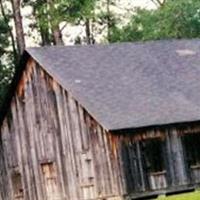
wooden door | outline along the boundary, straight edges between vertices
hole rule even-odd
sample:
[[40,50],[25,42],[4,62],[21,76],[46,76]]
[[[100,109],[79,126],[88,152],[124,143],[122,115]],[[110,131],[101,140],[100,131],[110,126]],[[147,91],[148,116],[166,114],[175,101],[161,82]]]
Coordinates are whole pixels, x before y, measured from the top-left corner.
[[134,142],[128,141],[130,142],[126,142],[122,143],[122,155],[124,170],[125,178],[125,182],[127,190],[128,193],[137,192],[141,192],[145,190],[145,183],[144,170],[142,164],[140,147],[139,142]]
[[57,177],[57,173],[55,164],[53,163],[51,163],[41,164],[43,176],[44,187],[46,195],[46,200],[61,200],[61,195],[59,189]]
[[12,176],[12,180],[13,192],[14,200],[24,200],[24,194],[21,175],[19,172],[13,172]]
[[81,184],[82,194],[83,200],[86,200],[95,199],[94,182],[94,169],[92,156],[90,151],[83,153],[79,156],[81,156],[81,169],[82,167],[81,174]]

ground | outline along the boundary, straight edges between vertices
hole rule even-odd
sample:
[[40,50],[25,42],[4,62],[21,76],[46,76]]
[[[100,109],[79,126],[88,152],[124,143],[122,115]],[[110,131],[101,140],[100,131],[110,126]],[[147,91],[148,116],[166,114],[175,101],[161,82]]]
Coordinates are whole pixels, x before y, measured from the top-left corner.
[[200,190],[197,190],[197,191],[189,193],[177,195],[173,195],[168,197],[162,196],[161,196],[156,200],[200,200]]

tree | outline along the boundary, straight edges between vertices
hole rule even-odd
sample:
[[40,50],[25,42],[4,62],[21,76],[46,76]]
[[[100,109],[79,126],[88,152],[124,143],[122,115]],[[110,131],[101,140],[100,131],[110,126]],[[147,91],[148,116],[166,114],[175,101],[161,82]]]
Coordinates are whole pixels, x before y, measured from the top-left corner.
[[25,42],[23,26],[22,18],[21,13],[21,0],[11,0],[12,8],[13,12],[13,16],[15,25],[16,37],[17,44],[19,56],[22,54],[25,48]]
[[[34,0],[24,0],[22,6],[24,7],[28,6],[32,7],[33,12],[32,13],[30,17],[32,21],[31,25],[30,23],[30,27],[33,31],[34,30],[36,29],[38,33],[41,37],[41,44],[39,44],[43,46],[46,45],[51,45],[52,43],[52,36],[50,32],[50,25],[49,12],[48,10],[49,8],[47,0],[36,1]],[[34,21],[33,19],[34,17]]]
[[115,27],[112,30],[111,38],[111,42],[122,41],[132,41],[151,40],[171,38],[196,38],[200,36],[200,1],[192,0],[167,0],[164,5],[155,10],[137,9],[135,13],[131,19],[129,23],[121,28]]
[[82,8],[79,16],[77,16],[77,19],[79,19],[79,21],[84,21],[85,31],[85,38],[86,42],[89,46],[89,44],[94,44],[95,42],[94,36],[92,28],[92,24],[95,20],[95,15],[94,11],[95,9],[95,5],[97,1],[98,0],[85,0],[85,2]]
[[106,13],[107,29],[107,39],[110,43],[111,37],[111,31],[114,26],[115,26],[115,21],[116,23],[114,15],[111,11],[111,10],[110,6],[113,5],[113,6],[115,5],[115,1],[111,0],[106,0],[106,8],[107,6],[106,11],[107,9]]
[[59,26],[60,22],[62,21],[62,17],[60,17],[60,12],[59,14],[60,9],[58,9],[59,5],[62,2],[58,0],[54,1],[56,0],[47,0],[47,7],[50,9],[47,9],[49,16],[50,24],[50,28],[52,33],[53,43],[55,45],[63,45],[62,34],[61,30]]
[[[63,17],[64,15],[64,20],[68,23],[74,24],[77,25],[83,24],[83,25],[85,28],[85,38],[83,38],[83,42],[84,41],[88,44],[93,44],[95,41],[93,33],[93,23],[95,20],[95,8],[96,2],[99,0],[78,0],[80,1],[74,0],[65,0],[65,5],[62,6],[61,11],[64,7]],[[78,38],[78,43],[82,43],[81,38]]]
[[100,5],[98,9],[100,10],[100,13],[97,15],[96,20],[98,22],[99,30],[99,34],[101,34],[105,32],[105,38],[107,42],[111,42],[109,41],[113,38],[111,38],[111,33],[114,26],[115,28],[116,22],[117,24],[116,20],[117,21],[115,13],[112,11],[115,10],[117,8],[115,0],[101,0],[100,3]]
[[167,0],[151,0],[156,6],[160,6],[160,7],[164,6]]
[[12,77],[14,69],[13,66],[13,59],[12,52],[9,51],[8,48],[10,44],[9,41],[9,28],[5,19],[2,15],[2,12],[0,15],[0,107],[8,87]]
[[6,28],[10,37],[11,44],[13,55],[13,61],[16,65],[18,61],[18,53],[17,53],[15,41],[12,29],[13,28],[9,25],[10,17],[7,12],[5,8],[4,7],[3,0],[0,0],[0,10],[2,18],[2,19],[4,22],[5,26],[7,26],[7,28]]
[[69,23],[78,25],[83,21],[85,26],[88,43],[90,43],[89,39],[91,36],[90,21],[93,15],[94,5],[97,0],[43,0],[39,1],[29,0],[24,0],[24,5],[28,5],[32,6],[35,19],[35,23],[32,24],[32,27],[37,29],[41,36],[42,40],[42,45],[59,45],[63,44],[62,35],[62,30],[67,26],[60,27],[61,22],[65,22],[65,25]]

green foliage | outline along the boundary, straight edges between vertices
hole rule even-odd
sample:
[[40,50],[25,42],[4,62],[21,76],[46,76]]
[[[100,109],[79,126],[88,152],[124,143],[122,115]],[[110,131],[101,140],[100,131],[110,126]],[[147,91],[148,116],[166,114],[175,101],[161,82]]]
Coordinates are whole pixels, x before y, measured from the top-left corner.
[[169,0],[162,6],[155,10],[137,9],[135,13],[132,17],[129,23],[121,28],[113,27],[111,34],[111,42],[122,41],[138,41],[153,40],[171,38],[196,38],[200,36],[200,1],[192,0]]
[[49,27],[49,20],[51,20],[51,24],[55,24],[56,25],[61,22],[64,21],[70,22],[74,22],[78,19],[81,19],[86,17],[90,17],[93,13],[94,8],[96,0],[52,0],[46,1],[48,0],[35,1],[31,1],[27,0],[23,2],[27,5],[27,4],[32,6],[34,10],[34,14],[38,20],[39,19],[41,21],[42,25]]
[[7,47],[9,43],[7,37],[8,39],[8,28],[5,22],[1,17],[0,19],[0,56],[1,56],[6,52],[5,48]]
[[7,24],[7,20],[6,22],[5,19],[0,16],[0,107],[5,94],[5,93],[8,87],[12,77],[13,71],[13,64],[12,66],[13,58],[12,53],[8,50],[9,42],[8,37],[9,39],[9,28]]
[[65,17],[65,19],[67,22],[69,18],[70,19],[73,21],[77,19],[81,19],[88,18],[92,17],[94,13],[93,13],[96,1],[97,0],[71,0],[69,4],[69,2],[65,0],[65,5],[63,6],[65,9],[64,13]]
[[75,24],[79,24],[81,20],[84,20],[88,18],[92,18],[94,14],[94,10],[95,4],[97,0],[42,0],[38,1],[34,0],[24,0],[24,5],[29,5],[33,8],[33,12],[34,16],[36,19],[36,23],[32,24],[32,28],[37,28],[39,32],[43,37],[41,37],[45,40],[48,40],[47,43],[51,43],[52,39],[52,35],[51,34],[52,30],[56,27],[62,22],[72,23]]
[[113,10],[117,9],[116,8],[116,0],[101,0],[101,4],[98,6],[98,10],[101,11],[95,16],[95,20],[99,27],[102,27],[100,28],[99,29],[99,34],[103,34],[102,33],[106,28],[107,34],[105,37],[105,40],[108,42],[110,42],[110,33],[116,25],[119,20],[118,20],[116,15]]

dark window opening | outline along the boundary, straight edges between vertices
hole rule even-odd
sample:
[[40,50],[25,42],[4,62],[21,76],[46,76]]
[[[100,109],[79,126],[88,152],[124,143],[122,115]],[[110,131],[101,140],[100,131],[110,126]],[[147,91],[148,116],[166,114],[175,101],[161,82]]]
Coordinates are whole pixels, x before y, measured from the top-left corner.
[[200,134],[190,134],[188,135],[182,136],[183,143],[186,153],[187,161],[190,167],[191,166],[200,165]]
[[200,134],[190,134],[182,136],[183,147],[185,151],[186,158],[186,162],[189,170],[189,175],[192,182],[196,183],[200,183]]
[[150,139],[148,140],[132,142],[130,141],[128,142],[124,142],[122,148],[122,154],[124,170],[126,178],[126,183],[128,192],[138,192],[156,190],[162,189],[167,187],[167,176],[165,168],[166,163],[165,162],[165,155],[163,151],[165,148],[165,142],[160,139]]
[[164,147],[164,142],[160,139],[149,139],[151,140],[142,141],[141,143],[141,147],[143,154],[142,159],[143,157],[143,164],[144,170],[148,179],[149,188],[152,190],[155,190],[165,188],[167,187],[166,173],[165,166],[163,149]]
[[143,151],[144,163],[146,168],[148,172],[159,172],[164,170],[165,169],[164,165],[163,154],[163,149],[162,145],[163,145],[162,141],[158,139],[150,139],[152,140],[147,140],[141,143],[142,153]]

